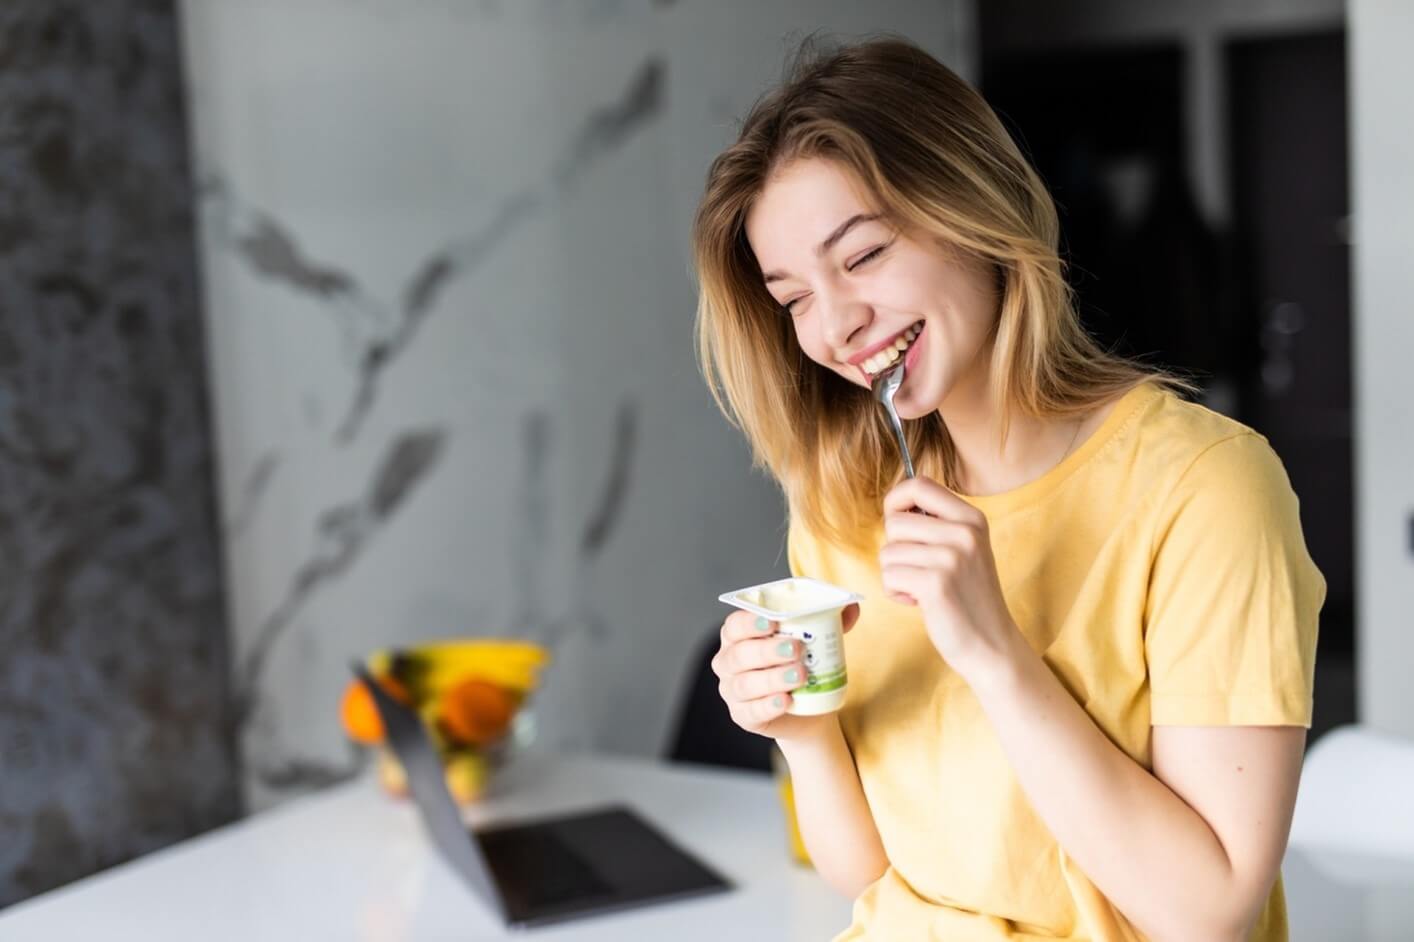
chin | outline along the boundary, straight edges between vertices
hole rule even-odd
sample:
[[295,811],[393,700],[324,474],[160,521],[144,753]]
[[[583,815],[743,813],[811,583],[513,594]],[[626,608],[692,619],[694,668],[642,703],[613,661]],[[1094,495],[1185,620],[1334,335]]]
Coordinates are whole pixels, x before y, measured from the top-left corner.
[[936,398],[929,394],[932,390],[921,390],[908,388],[907,379],[904,386],[894,400],[895,407],[901,419],[915,419],[924,417],[938,410],[942,396]]
[[911,403],[901,403],[896,400],[895,407],[901,420],[913,420],[921,418],[934,411],[933,409],[921,408],[917,408]]

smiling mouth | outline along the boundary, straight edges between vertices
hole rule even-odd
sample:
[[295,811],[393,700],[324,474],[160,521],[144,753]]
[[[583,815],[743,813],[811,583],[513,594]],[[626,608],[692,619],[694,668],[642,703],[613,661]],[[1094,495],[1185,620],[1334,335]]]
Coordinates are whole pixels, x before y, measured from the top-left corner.
[[903,332],[897,337],[892,345],[866,359],[858,366],[865,373],[866,381],[871,382],[880,373],[895,363],[905,355],[923,329],[923,322],[919,321]]

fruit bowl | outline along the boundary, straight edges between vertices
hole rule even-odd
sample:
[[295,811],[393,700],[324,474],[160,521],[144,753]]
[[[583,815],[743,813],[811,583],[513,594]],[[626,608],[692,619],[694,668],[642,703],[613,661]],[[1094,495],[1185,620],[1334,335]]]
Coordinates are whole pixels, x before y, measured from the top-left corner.
[[[448,789],[458,804],[470,804],[483,795],[495,769],[502,763],[515,737],[513,732],[525,717],[525,708],[550,657],[544,648],[534,643],[496,639],[457,639],[373,651],[363,661],[371,678],[390,696],[416,712],[441,759]],[[371,695],[357,678],[346,687],[340,703],[340,721],[346,735],[355,742],[375,750],[378,779],[388,794],[406,796],[408,781],[400,763],[384,741],[384,730]]]

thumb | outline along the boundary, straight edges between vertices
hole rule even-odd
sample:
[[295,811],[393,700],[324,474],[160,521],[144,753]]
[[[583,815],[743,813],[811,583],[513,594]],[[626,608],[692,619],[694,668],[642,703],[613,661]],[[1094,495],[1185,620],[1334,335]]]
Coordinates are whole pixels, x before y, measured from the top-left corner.
[[848,604],[842,611],[842,630],[847,633],[858,620],[861,611],[859,604],[856,602]]

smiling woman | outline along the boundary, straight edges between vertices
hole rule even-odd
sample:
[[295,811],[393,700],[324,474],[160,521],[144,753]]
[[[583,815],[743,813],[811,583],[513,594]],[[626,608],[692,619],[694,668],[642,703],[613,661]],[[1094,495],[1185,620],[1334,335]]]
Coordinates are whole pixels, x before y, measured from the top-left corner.
[[[733,146],[715,160],[694,227],[695,260],[700,281],[699,351],[716,400],[745,430],[757,457],[787,489],[793,506],[820,534],[861,547],[858,537],[900,464],[886,428],[867,394],[861,361],[919,323],[932,359],[927,389],[915,378],[900,391],[897,407],[909,419],[910,451],[941,481],[960,486],[956,432],[936,410],[948,393],[985,400],[1006,433],[1014,420],[1041,426],[1022,441],[1050,447],[1071,437],[1077,420],[1146,380],[1184,390],[1183,381],[1108,355],[1080,328],[1057,252],[1058,224],[1052,199],[984,102],[954,74],[904,41],[864,45],[812,70],[804,53],[796,70],[804,79],[759,103]],[[991,359],[990,369],[962,376],[980,356]],[[792,384],[760,383],[762,376],[789,377]],[[813,360],[835,375],[804,369]]]
[[[918,377],[956,378],[986,345],[996,319],[997,293],[992,267],[971,256],[949,249],[947,241],[889,223],[882,214],[856,212],[874,202],[854,184],[851,174],[833,160],[800,158],[773,173],[769,184],[747,214],[744,231],[758,258],[789,260],[762,280],[793,321],[797,341],[809,359],[833,369],[851,383],[867,386],[872,375],[889,363],[925,331],[929,361],[921,370],[908,363],[908,377],[895,402],[903,418],[917,418],[927,413],[926,405],[941,391],[919,388]],[[802,252],[798,231],[819,231],[841,216],[848,220],[812,251]]]
[[[869,600],[844,616],[850,693],[838,715],[789,715],[800,652],[739,612],[726,620],[714,666],[734,721],[778,742],[790,765],[803,837],[824,877],[857,900],[854,924],[841,938],[1285,939],[1285,908],[1277,870],[1287,836],[1311,705],[1316,626],[1325,586],[1303,543],[1295,497],[1277,455],[1252,430],[1183,399],[1189,383],[1103,351],[1081,328],[1062,272],[1054,202],[983,100],[953,73],[908,41],[887,39],[801,55],[788,82],[755,105],[735,142],[713,162],[695,222],[699,351],[712,394],[783,488],[788,501],[791,572],[847,587]],[[920,476],[900,483],[901,457],[869,389],[872,376],[903,357],[905,378],[894,400]]]

